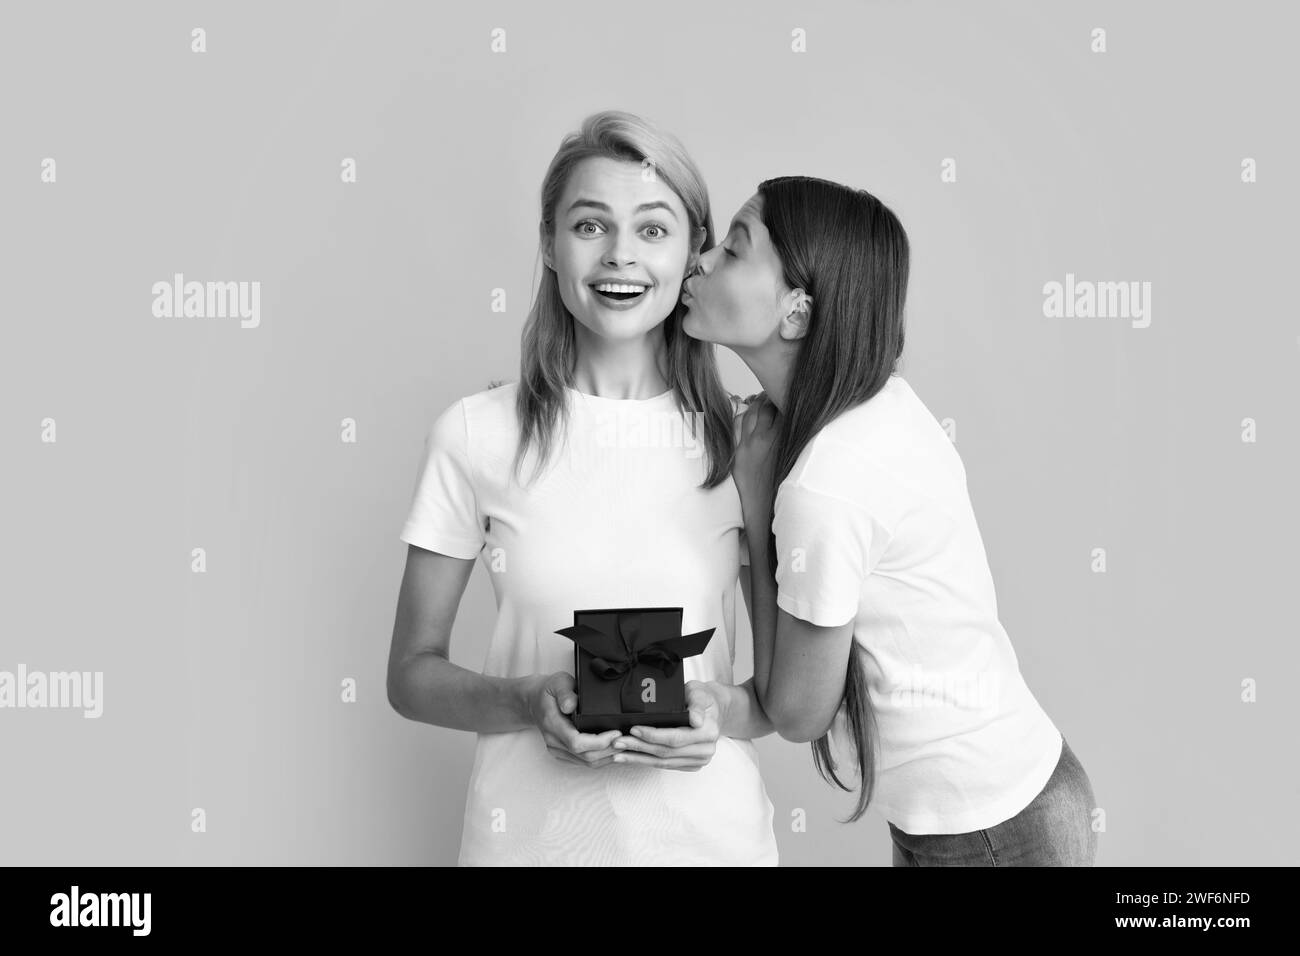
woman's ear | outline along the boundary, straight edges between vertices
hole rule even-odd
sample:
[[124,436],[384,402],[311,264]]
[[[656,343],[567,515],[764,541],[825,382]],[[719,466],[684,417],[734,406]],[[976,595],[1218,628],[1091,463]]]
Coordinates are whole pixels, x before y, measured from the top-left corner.
[[553,237],[547,231],[545,223],[543,222],[539,224],[539,238],[543,262],[546,267],[554,272],[553,255]]
[[707,236],[707,230],[701,225],[693,230],[685,275],[689,277],[695,272],[698,266],[703,244]]

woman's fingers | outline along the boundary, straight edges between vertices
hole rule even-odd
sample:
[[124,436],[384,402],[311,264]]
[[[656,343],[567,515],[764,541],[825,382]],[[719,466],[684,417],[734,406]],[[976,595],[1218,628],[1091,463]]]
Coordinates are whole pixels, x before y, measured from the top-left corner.
[[667,769],[687,771],[697,771],[708,763],[707,759],[662,758],[640,753],[627,752],[614,759],[616,763],[626,765],[639,765]]
[[668,747],[641,742],[634,746],[630,746],[625,750],[615,752],[626,755],[639,754],[664,759],[687,759],[708,762],[717,750],[711,743],[698,744],[679,748]]
[[620,731],[616,730],[607,731],[600,734],[592,734],[580,732],[574,728],[571,732],[566,730],[567,738],[566,742],[573,753],[578,754],[607,750],[621,735]]
[[597,751],[590,751],[579,754],[575,754],[560,743],[552,743],[547,746],[548,751],[558,759],[584,766],[595,767],[607,764],[622,751],[607,749]]
[[560,747],[547,748],[555,758],[563,762],[586,768],[600,768],[613,763],[615,754],[612,753],[602,758],[590,760],[577,757]]
[[651,727],[633,728],[634,732],[619,742],[619,745],[631,749],[642,749],[638,744],[671,748],[681,748],[716,741],[716,728],[702,727],[671,727],[657,728]]
[[711,741],[680,748],[668,747],[630,738],[624,739],[628,749],[605,748],[576,754],[572,752],[561,742],[553,738],[547,741],[547,748],[551,755],[560,761],[590,769],[602,768],[614,764],[628,764],[657,767],[662,769],[697,770],[711,761],[715,749]]
[[616,752],[641,753],[663,758],[697,758],[710,759],[716,751],[715,741],[711,739],[699,740],[679,746],[673,746],[641,740],[637,740],[633,738],[620,743],[619,747],[615,748]]
[[600,765],[618,752],[610,746],[622,735],[619,731],[613,730],[598,734],[589,734],[580,732],[565,718],[550,723],[543,733],[544,741],[553,754],[568,756],[577,762],[589,765]]

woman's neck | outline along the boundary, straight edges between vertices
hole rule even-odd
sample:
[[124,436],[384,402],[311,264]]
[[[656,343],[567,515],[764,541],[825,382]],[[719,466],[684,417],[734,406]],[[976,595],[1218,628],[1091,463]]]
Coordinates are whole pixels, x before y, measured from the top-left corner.
[[639,340],[612,343],[598,340],[580,328],[576,344],[577,357],[575,362],[572,387],[583,393],[603,398],[640,400],[657,397],[670,389],[665,375],[666,363],[665,347],[657,329]]

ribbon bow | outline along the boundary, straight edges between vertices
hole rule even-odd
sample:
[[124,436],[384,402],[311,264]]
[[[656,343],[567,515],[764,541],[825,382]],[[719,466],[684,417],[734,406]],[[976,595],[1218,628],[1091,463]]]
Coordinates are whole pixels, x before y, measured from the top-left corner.
[[658,644],[637,650],[636,642],[640,632],[640,617],[633,615],[619,615],[617,629],[625,651],[623,658],[611,659],[595,655],[590,662],[590,670],[604,680],[612,680],[621,675],[623,680],[620,690],[620,700],[624,713],[643,713],[645,708],[644,702],[632,681],[634,671],[638,665],[644,662],[660,668],[666,676],[671,677],[681,661],[681,655]]
[[620,702],[623,713],[645,713],[645,704],[632,678],[639,664],[651,664],[668,677],[673,677],[683,657],[701,653],[714,628],[684,636],[679,635],[657,640],[648,646],[638,647],[643,641],[642,620],[639,612],[616,613],[617,642],[604,632],[585,624],[578,624],[555,632],[571,639],[591,656],[589,670],[602,680],[610,681],[621,677]]

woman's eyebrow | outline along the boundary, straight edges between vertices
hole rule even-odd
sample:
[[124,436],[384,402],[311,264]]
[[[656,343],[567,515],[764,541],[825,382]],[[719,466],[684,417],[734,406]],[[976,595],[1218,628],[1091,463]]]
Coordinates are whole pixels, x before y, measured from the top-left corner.
[[[578,207],[591,207],[607,213],[613,212],[611,207],[604,203],[593,200],[580,198],[572,203],[567,212],[571,212]],[[640,204],[634,211],[634,215],[653,209],[662,209],[672,215],[674,219],[678,218],[674,210],[668,203],[661,201]]]

